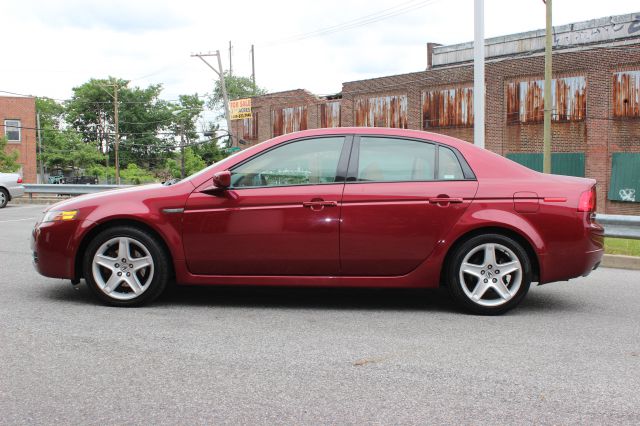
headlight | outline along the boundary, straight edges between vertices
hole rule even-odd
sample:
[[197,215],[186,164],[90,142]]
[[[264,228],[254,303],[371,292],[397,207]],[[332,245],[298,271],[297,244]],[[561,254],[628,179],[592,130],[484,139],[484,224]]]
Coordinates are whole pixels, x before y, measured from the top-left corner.
[[50,211],[46,212],[41,222],[69,221],[74,220],[77,216],[79,210],[68,210],[66,211]]

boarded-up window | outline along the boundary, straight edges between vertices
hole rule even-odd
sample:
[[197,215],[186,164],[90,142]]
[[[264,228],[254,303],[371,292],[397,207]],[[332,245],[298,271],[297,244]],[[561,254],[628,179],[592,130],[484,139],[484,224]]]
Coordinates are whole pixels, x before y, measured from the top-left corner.
[[[584,153],[551,153],[551,173],[561,175],[585,177],[585,157]],[[543,171],[543,153],[508,153],[506,157],[511,160],[531,169],[541,172]]]
[[341,126],[341,105],[339,101],[330,102],[321,104],[320,106],[321,128],[332,128]]
[[247,118],[243,119],[243,138],[247,140],[254,140],[258,139],[258,112],[253,112],[251,118]]
[[357,98],[354,103],[355,117],[355,125],[359,127],[380,127],[407,128],[407,95],[393,96],[367,98]]
[[[542,122],[544,118],[544,80],[529,80],[509,83],[507,87],[507,123],[519,123]],[[552,121],[577,121],[584,120],[586,113],[586,78],[582,76],[558,78],[552,80]]]
[[626,153],[618,152],[612,154],[611,177],[608,195],[609,200],[632,202],[640,202],[640,153]]
[[423,129],[435,127],[473,126],[473,87],[461,88],[427,91],[422,91],[422,115]]
[[613,117],[640,117],[640,71],[629,71],[625,72],[613,73]]
[[272,110],[273,136],[277,136],[307,129],[307,106],[300,106],[298,107],[294,107]]

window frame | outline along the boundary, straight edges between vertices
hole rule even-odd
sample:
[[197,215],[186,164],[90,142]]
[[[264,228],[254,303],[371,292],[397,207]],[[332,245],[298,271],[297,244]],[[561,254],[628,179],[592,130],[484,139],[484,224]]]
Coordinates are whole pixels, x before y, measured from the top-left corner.
[[353,143],[354,135],[346,134],[335,134],[331,135],[310,136],[294,139],[275,145],[248,158],[234,165],[228,169],[232,175],[235,169],[266,154],[283,147],[291,144],[308,140],[312,140],[334,138],[343,138],[343,143],[336,168],[333,182],[313,183],[282,185],[254,186],[229,187],[230,190],[239,191],[246,189],[264,189],[271,188],[294,187],[310,186],[344,184],[346,180],[347,171]]
[[[20,119],[5,119],[4,122],[4,128],[5,130],[4,135],[7,140],[8,143],[21,143],[22,141],[22,124]],[[18,139],[9,139],[8,134],[8,129],[9,127],[14,128],[16,128],[18,132]],[[17,122],[17,126],[15,125],[9,125],[8,122]]]
[[[348,166],[346,181],[347,184],[360,184],[403,183],[419,182],[423,183],[442,182],[471,181],[476,181],[477,177],[462,154],[455,147],[445,144],[430,140],[417,138],[387,135],[369,134],[358,134],[354,136],[351,156]],[[412,180],[390,181],[358,181],[359,156],[360,150],[360,139],[363,137],[370,137],[411,141],[421,143],[428,143],[435,146],[434,180]],[[463,179],[438,179],[439,171],[439,158],[440,146],[452,150],[460,164],[464,177]]]

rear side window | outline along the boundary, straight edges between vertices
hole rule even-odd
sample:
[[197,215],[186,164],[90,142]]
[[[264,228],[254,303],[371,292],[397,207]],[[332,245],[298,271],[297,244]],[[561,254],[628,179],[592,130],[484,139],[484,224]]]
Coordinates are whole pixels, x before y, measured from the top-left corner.
[[362,137],[360,141],[357,180],[362,182],[371,181],[383,182],[404,181],[430,181],[435,179],[435,145],[430,143],[403,139],[370,137]]
[[461,180],[465,179],[464,173],[456,155],[451,149],[439,145],[438,180]]

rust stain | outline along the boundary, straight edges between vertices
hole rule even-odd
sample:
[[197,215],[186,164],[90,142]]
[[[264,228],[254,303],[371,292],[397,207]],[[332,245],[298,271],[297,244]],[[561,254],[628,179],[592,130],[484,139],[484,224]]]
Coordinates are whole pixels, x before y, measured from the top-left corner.
[[629,71],[625,72],[613,73],[613,117],[640,117],[640,71]]
[[[507,123],[529,123],[542,122],[544,118],[544,80],[529,80],[509,83],[507,87]],[[552,121],[580,121],[585,119],[586,113],[586,78],[582,76],[569,77],[552,79]]]
[[277,136],[307,129],[307,106],[299,106],[297,107],[292,107],[272,110],[273,136]]
[[253,112],[251,118],[247,118],[243,119],[243,139],[250,140],[254,140],[258,139],[258,112]]
[[354,103],[355,125],[359,127],[378,127],[407,128],[407,95],[391,96],[368,98],[357,98]]
[[435,127],[457,127],[472,126],[474,121],[473,108],[473,88],[469,87],[430,91],[422,91],[422,113],[423,129]]
[[334,101],[320,104],[320,111],[321,123],[320,127],[325,128],[332,128],[341,126],[341,106],[340,101]]

